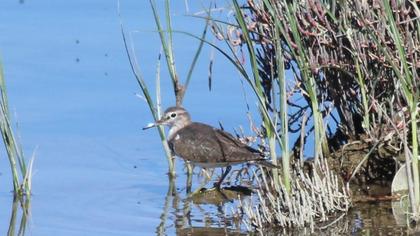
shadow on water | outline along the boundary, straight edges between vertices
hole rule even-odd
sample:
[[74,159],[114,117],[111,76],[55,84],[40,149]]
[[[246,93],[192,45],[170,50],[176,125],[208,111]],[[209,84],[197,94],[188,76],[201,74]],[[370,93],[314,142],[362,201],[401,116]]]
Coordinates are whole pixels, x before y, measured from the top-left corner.
[[[27,223],[30,213],[30,199],[28,198],[22,198],[14,197],[12,205],[12,210],[10,220],[10,222],[7,235],[10,236],[21,236],[25,235]],[[20,220],[18,221],[19,216],[20,216]]]

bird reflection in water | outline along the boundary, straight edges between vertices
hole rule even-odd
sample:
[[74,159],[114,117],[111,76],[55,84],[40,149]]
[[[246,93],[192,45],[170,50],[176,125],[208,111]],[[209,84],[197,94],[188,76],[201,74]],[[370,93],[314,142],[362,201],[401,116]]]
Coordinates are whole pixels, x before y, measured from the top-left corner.
[[234,209],[238,199],[244,199],[252,193],[252,190],[246,187],[238,186],[227,187],[220,190],[215,188],[207,189],[203,189],[191,196],[188,192],[184,194],[184,189],[177,190],[176,186],[175,179],[169,178],[168,190],[166,195],[162,213],[160,217],[161,221],[156,230],[157,235],[168,235],[167,229],[175,227],[177,235],[245,235],[241,230],[240,224],[241,220],[238,216],[232,215],[232,211],[226,209]]

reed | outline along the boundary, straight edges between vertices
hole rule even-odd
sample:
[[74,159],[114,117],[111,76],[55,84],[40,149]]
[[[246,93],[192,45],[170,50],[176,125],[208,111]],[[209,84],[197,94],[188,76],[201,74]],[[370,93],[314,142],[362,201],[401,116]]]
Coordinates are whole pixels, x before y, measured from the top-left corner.
[[[276,121],[278,115],[274,111],[271,115],[267,105],[270,104],[268,97],[263,88],[258,65],[257,53],[253,41],[251,40],[252,34],[248,29],[248,25],[245,21],[245,19],[238,2],[234,0],[235,17],[242,32],[243,38],[248,50],[249,59],[251,66],[252,74],[250,75],[246,74],[248,84],[252,87],[255,95],[258,99],[259,103],[260,112],[268,140],[269,148],[272,161],[275,165],[277,164],[276,143],[277,142],[282,146],[282,150],[287,150],[287,146],[283,147],[282,145],[287,144],[287,137],[282,133],[282,138],[276,139],[280,136],[277,131]],[[289,159],[288,155],[282,157],[283,163],[283,180],[287,189],[290,190],[290,182]],[[278,189],[279,186],[278,175],[277,169],[273,169],[273,176],[275,176],[274,180]],[[282,123],[284,121],[282,115]],[[286,140],[286,142],[282,142],[282,140]],[[244,67],[244,71],[246,71]]]
[[[161,93],[161,83],[160,70],[161,54],[163,53],[165,59],[165,63],[170,76],[177,106],[181,106],[195,67],[202,49],[204,43],[200,42],[195,53],[191,63],[184,83],[182,84],[178,76],[176,68],[174,50],[173,35],[174,31],[172,25],[170,1],[169,0],[165,0],[164,19],[165,25],[162,23],[161,14],[154,0],[149,1],[153,13],[156,29],[160,39],[160,43],[162,47],[162,51],[159,55],[155,84],[155,90],[156,98],[154,101],[148,87],[146,80],[140,71],[140,66],[135,55],[132,42],[127,39],[126,33],[121,18],[121,14],[118,2],[118,12],[120,19],[120,24],[122,36],[126,51],[131,67],[133,73],[137,81],[151,113],[155,121],[159,119],[162,111],[161,102],[162,104]],[[163,126],[157,126],[162,145],[164,149],[168,163],[168,174],[173,177],[175,177],[175,165],[174,158],[167,142]],[[205,39],[207,32],[207,24],[206,24],[200,39]],[[191,172],[191,167],[188,167],[188,171]]]
[[[155,121],[156,121],[160,118],[159,114],[160,108],[155,106],[154,102],[150,93],[147,85],[140,71],[139,65],[138,65],[131,42],[128,42],[124,28],[122,23],[120,20],[121,31],[126,51],[131,67],[133,73],[140,87],[149,109]],[[163,127],[159,126],[157,127],[161,142],[165,152],[168,163],[168,174],[171,176],[175,176],[175,169],[173,157],[170,149],[168,144],[166,140],[166,136]],[[157,83],[156,86],[157,98],[160,98],[160,83]],[[157,78],[160,78],[159,74],[157,72]],[[157,99],[158,105],[160,100],[161,99]],[[161,80],[157,79],[158,82]]]
[[[418,68],[411,63],[417,63],[419,54],[420,53],[410,50],[410,47],[420,46],[420,22],[416,19],[414,26],[417,30],[417,32],[408,33],[406,28],[400,25],[397,25],[396,16],[401,21],[401,16],[398,12],[406,7],[405,4],[396,5],[395,3],[392,8],[390,1],[384,1],[384,5],[385,13],[383,21],[386,22],[387,33],[391,36],[395,49],[383,46],[383,43],[379,46],[386,56],[387,61],[391,64],[397,80],[401,86],[400,89],[402,95],[408,107],[409,114],[409,121],[411,128],[411,156],[412,176],[407,176],[408,179],[413,179],[413,186],[410,187],[414,190],[414,199],[410,200],[416,204],[411,206],[412,212],[416,220],[420,220],[420,179],[418,165],[418,125],[417,121],[418,113],[418,101],[419,94],[417,82],[418,82]],[[420,17],[420,12],[416,3],[411,3],[410,6],[416,9],[416,16]],[[396,57],[398,60],[394,61]],[[410,17],[408,20],[412,20]]]
[[[297,9],[297,1],[292,3],[288,3],[284,8],[286,13],[285,19],[291,24],[289,29],[293,36],[288,43],[290,45],[294,44],[296,47],[289,47],[299,70],[298,72],[295,72],[295,76],[300,77],[300,79],[303,83],[302,89],[306,92],[309,100],[310,101],[314,127],[314,138],[315,142],[314,149],[314,158],[317,159],[322,155],[322,150],[328,154],[328,148],[326,145],[325,132],[323,126],[323,118],[319,108],[319,102],[317,90],[318,83],[315,81],[315,77],[313,73],[310,69],[311,67],[311,63],[308,57],[307,48],[302,42],[301,33],[298,28]],[[278,18],[278,14],[271,16],[277,18]],[[282,32],[287,32],[283,27]],[[265,4],[270,4],[267,0]]]
[[14,195],[19,197],[25,197],[30,198],[31,192],[32,173],[32,169],[34,157],[32,157],[27,165],[22,148],[15,136],[12,126],[8,105],[7,93],[6,88],[6,84],[1,63],[0,64],[0,91],[1,95],[0,100],[0,130],[5,148],[6,150],[12,175],[13,183]]

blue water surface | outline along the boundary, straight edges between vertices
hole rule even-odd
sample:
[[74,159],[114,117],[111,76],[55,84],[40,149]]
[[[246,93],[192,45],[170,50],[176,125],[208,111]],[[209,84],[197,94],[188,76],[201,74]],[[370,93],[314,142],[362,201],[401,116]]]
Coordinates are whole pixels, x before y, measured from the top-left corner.
[[[0,51],[13,119],[18,124],[16,129],[27,157],[35,156],[33,182],[33,191],[26,235],[154,235],[159,227],[168,189],[167,164],[156,130],[141,131],[142,127],[152,120],[146,103],[136,95],[140,90],[130,68],[123,43],[117,9],[117,0],[82,0],[64,1],[42,0],[35,1],[1,0],[0,5]],[[251,133],[246,115],[246,105],[238,73],[223,57],[215,53],[212,92],[208,88],[208,66],[211,50],[205,46],[183,104],[189,109],[194,119],[217,126],[220,120],[228,131],[243,125],[245,132]],[[160,43],[155,27],[152,12],[148,1],[121,0],[121,17],[129,40],[133,43],[143,76],[153,91]],[[13,197],[9,164],[3,149],[0,158],[0,197],[1,201],[0,222],[0,234],[5,235],[9,227]],[[198,44],[197,40],[181,34],[174,34],[174,42],[176,63],[180,77],[184,79]],[[204,27],[204,20],[188,16],[184,1],[172,1],[173,28],[200,35]],[[162,97],[165,108],[174,104],[173,92],[164,61],[162,61]],[[177,188],[181,191],[186,186],[182,162],[177,162]],[[165,230],[168,235],[174,235],[177,215],[172,208]],[[203,6],[199,2],[189,5],[190,13],[201,10]],[[193,214],[197,222],[204,222],[201,215],[206,214],[198,211]],[[248,97],[252,109],[255,109],[255,99]],[[163,9],[163,1],[157,1],[159,9]]]

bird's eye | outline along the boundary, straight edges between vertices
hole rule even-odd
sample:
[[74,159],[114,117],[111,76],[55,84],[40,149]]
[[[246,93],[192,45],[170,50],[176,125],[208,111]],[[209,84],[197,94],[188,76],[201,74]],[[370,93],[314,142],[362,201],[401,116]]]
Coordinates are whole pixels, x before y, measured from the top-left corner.
[[170,118],[175,118],[177,116],[176,113],[172,113],[170,116],[172,117]]

